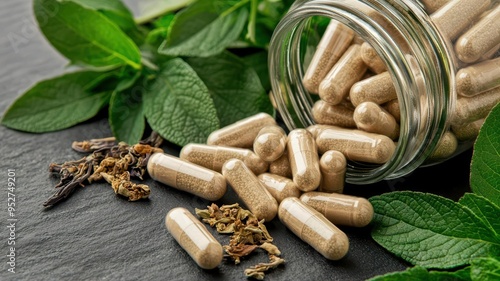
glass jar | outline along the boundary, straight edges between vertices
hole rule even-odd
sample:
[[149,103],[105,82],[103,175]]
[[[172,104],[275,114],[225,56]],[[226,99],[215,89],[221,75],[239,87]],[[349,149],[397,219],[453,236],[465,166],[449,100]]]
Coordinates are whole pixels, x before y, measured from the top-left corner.
[[[385,114],[390,111],[390,104],[399,107],[400,115],[393,113],[399,127],[399,136],[394,138],[394,151],[388,160],[381,163],[365,162],[344,152],[349,160],[346,176],[346,182],[357,184],[367,184],[386,179],[398,178],[410,173],[419,167],[440,163],[471,147],[484,117],[500,99],[500,81],[499,34],[500,6],[496,0],[425,0],[419,1],[395,0],[297,0],[275,29],[270,46],[269,65],[273,96],[277,109],[289,129],[308,127],[315,124],[325,124],[344,127],[353,132],[359,132],[359,128],[370,132],[373,128],[365,129],[360,117],[352,123],[355,114],[362,116],[361,103],[364,108],[369,104]],[[471,93],[457,93],[465,85],[473,89]],[[380,86],[384,76],[391,83]],[[378,128],[386,126],[385,121],[379,120]],[[470,129],[466,134],[461,132],[465,129]],[[376,60],[383,65],[376,66]]]

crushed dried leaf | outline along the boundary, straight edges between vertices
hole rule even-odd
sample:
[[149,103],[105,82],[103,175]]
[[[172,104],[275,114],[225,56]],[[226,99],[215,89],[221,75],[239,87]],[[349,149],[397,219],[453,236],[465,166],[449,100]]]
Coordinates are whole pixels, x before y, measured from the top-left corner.
[[245,270],[245,276],[262,280],[268,270],[272,269],[285,262],[285,260],[277,257],[282,254],[277,247],[272,243],[273,239],[264,224],[264,220],[259,221],[255,215],[248,210],[241,208],[238,203],[230,205],[223,205],[219,208],[216,204],[212,204],[205,209],[195,209],[196,214],[201,218],[203,222],[208,224],[212,227],[215,227],[218,233],[225,234],[232,234],[228,245],[223,246],[227,257],[231,258],[236,264],[240,263],[242,258],[249,255],[257,249],[260,248],[268,252],[270,263],[260,263]]

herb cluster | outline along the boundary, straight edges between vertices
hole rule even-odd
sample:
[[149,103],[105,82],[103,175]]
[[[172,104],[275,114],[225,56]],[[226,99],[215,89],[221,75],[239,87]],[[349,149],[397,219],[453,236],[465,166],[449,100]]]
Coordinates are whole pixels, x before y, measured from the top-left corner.
[[407,280],[500,280],[500,130],[500,103],[491,111],[482,128],[475,144],[471,167],[470,183],[473,193],[467,193],[457,202],[436,195],[414,192],[393,192],[370,198],[376,212],[373,225],[372,238],[386,249],[416,266],[403,272],[389,274],[373,278],[378,281]]
[[156,3],[138,19],[134,19],[132,14],[120,0],[95,1],[91,0],[33,0],[33,9],[40,29],[46,38],[59,53],[66,57],[77,70],[63,75],[39,82],[27,91],[12,104],[3,117],[2,124],[13,129],[37,133],[64,129],[89,119],[107,107],[110,127],[117,140],[133,144],[139,141],[148,125],[165,139],[180,146],[192,142],[204,142],[209,133],[223,126],[259,112],[275,113],[268,97],[270,88],[267,67],[267,49],[273,30],[281,17],[291,4],[291,0],[246,0],[150,1]]

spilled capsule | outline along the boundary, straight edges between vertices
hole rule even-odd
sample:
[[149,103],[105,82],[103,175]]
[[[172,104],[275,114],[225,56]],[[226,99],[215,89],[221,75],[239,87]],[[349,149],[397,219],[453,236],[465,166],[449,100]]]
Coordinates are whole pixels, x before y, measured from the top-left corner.
[[342,258],[347,254],[349,247],[349,240],[345,233],[344,233],[317,211],[303,203],[298,198],[290,197],[283,200],[279,206],[278,216],[282,223],[297,236],[312,247],[326,258],[332,260],[338,260]]
[[178,207],[170,210],[167,214],[165,220],[165,224],[168,231],[181,246],[202,269],[212,269],[216,267],[221,263],[223,256],[223,249],[221,245],[211,234],[201,222],[197,219],[185,208]]

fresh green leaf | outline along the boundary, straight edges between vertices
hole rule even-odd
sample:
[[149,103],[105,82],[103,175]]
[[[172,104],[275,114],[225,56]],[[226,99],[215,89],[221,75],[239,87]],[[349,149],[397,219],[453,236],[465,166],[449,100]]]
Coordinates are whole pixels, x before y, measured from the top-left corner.
[[372,235],[375,241],[396,255],[401,257],[413,264],[429,268],[450,268],[468,264],[472,257],[477,257],[500,254],[500,239],[490,228],[483,224],[469,208],[446,198],[434,195],[415,192],[392,192],[369,198],[376,213],[374,217]]
[[191,142],[204,143],[211,132],[219,128],[219,122],[213,101],[207,88],[191,67],[181,59],[177,58],[169,61],[165,64],[153,83],[148,87],[143,96],[144,102],[144,109],[146,117],[153,130],[157,131],[162,137],[171,142],[181,146],[185,145]]
[[109,123],[114,135],[118,141],[123,141],[129,144],[134,144],[140,141],[144,132],[145,126],[145,120],[143,111],[142,94],[144,89],[139,86],[135,86],[123,92],[114,91],[112,97],[111,97],[109,109]]
[[267,64],[268,58],[268,51],[261,51],[259,52],[245,56],[242,58],[245,64],[250,67],[253,68],[259,77],[261,84],[265,90],[267,92],[271,90],[271,86],[269,73],[269,69]]
[[500,207],[499,207],[486,198],[475,194],[467,193],[459,201],[459,203],[468,208],[475,214],[480,221],[494,233],[495,233],[498,239],[500,239]]
[[474,259],[471,264],[471,279],[474,281],[495,281],[500,280],[500,260],[490,257],[486,258],[482,258]]
[[474,193],[486,197],[498,206],[500,206],[500,120],[500,102],[489,114],[484,123],[481,129],[478,137],[475,143],[474,148],[471,165],[471,174],[470,178],[471,188]]
[[177,14],[173,25],[167,39],[159,48],[160,53],[171,56],[182,56],[205,57],[215,55],[220,53],[238,38],[244,27],[248,15],[247,7],[240,7],[241,3],[245,3],[249,1],[236,2],[235,6],[231,6],[221,12],[220,9],[227,7],[218,1],[201,0],[196,2]]
[[196,0],[142,0],[137,2],[138,8],[138,15],[136,21],[139,25],[147,22],[164,14],[171,12],[173,12],[185,7]]
[[195,71],[208,88],[213,99],[216,107],[221,126],[226,126],[244,118],[262,112],[266,112],[272,115],[274,112],[268,96],[260,84],[259,77],[253,69],[245,65],[243,61],[237,57],[227,52],[216,56],[205,58],[190,58],[186,61]]
[[135,22],[132,14],[128,8],[123,4],[121,0],[108,0],[104,1],[100,0],[62,0],[65,1],[69,1],[74,2],[86,8],[91,9],[98,11],[109,19],[117,25],[123,31],[137,44],[141,44],[143,41],[143,35],[138,27]]
[[417,267],[410,268],[405,271],[399,272],[394,272],[379,276],[369,279],[369,281],[403,281],[401,280],[410,281],[419,281],[423,280],[428,281],[464,281],[471,280],[470,275],[470,268],[468,267],[454,272],[436,271],[428,271],[424,268],[419,266],[415,266]]
[[147,43],[157,47],[158,48],[167,36],[170,29],[174,21],[175,16],[174,14],[170,14],[164,16],[158,20],[153,23],[155,27],[155,28],[148,33],[146,40]]
[[99,83],[110,76],[110,73],[104,73],[88,71],[82,71],[68,74],[40,82],[26,92],[12,104],[3,117],[2,124],[8,127],[19,130],[38,133],[59,130],[72,126],[88,119],[96,115],[101,108],[109,101],[110,92],[102,92],[96,93],[91,90],[99,84]]
[[131,39],[124,34],[122,30],[110,20],[100,13],[94,10],[83,7],[76,3],[72,2],[62,2],[55,0],[34,0],[34,13],[41,29],[45,36],[56,49],[74,63],[82,63],[98,67],[114,67],[124,65],[129,65],[136,69],[141,69],[141,55],[138,48]]

